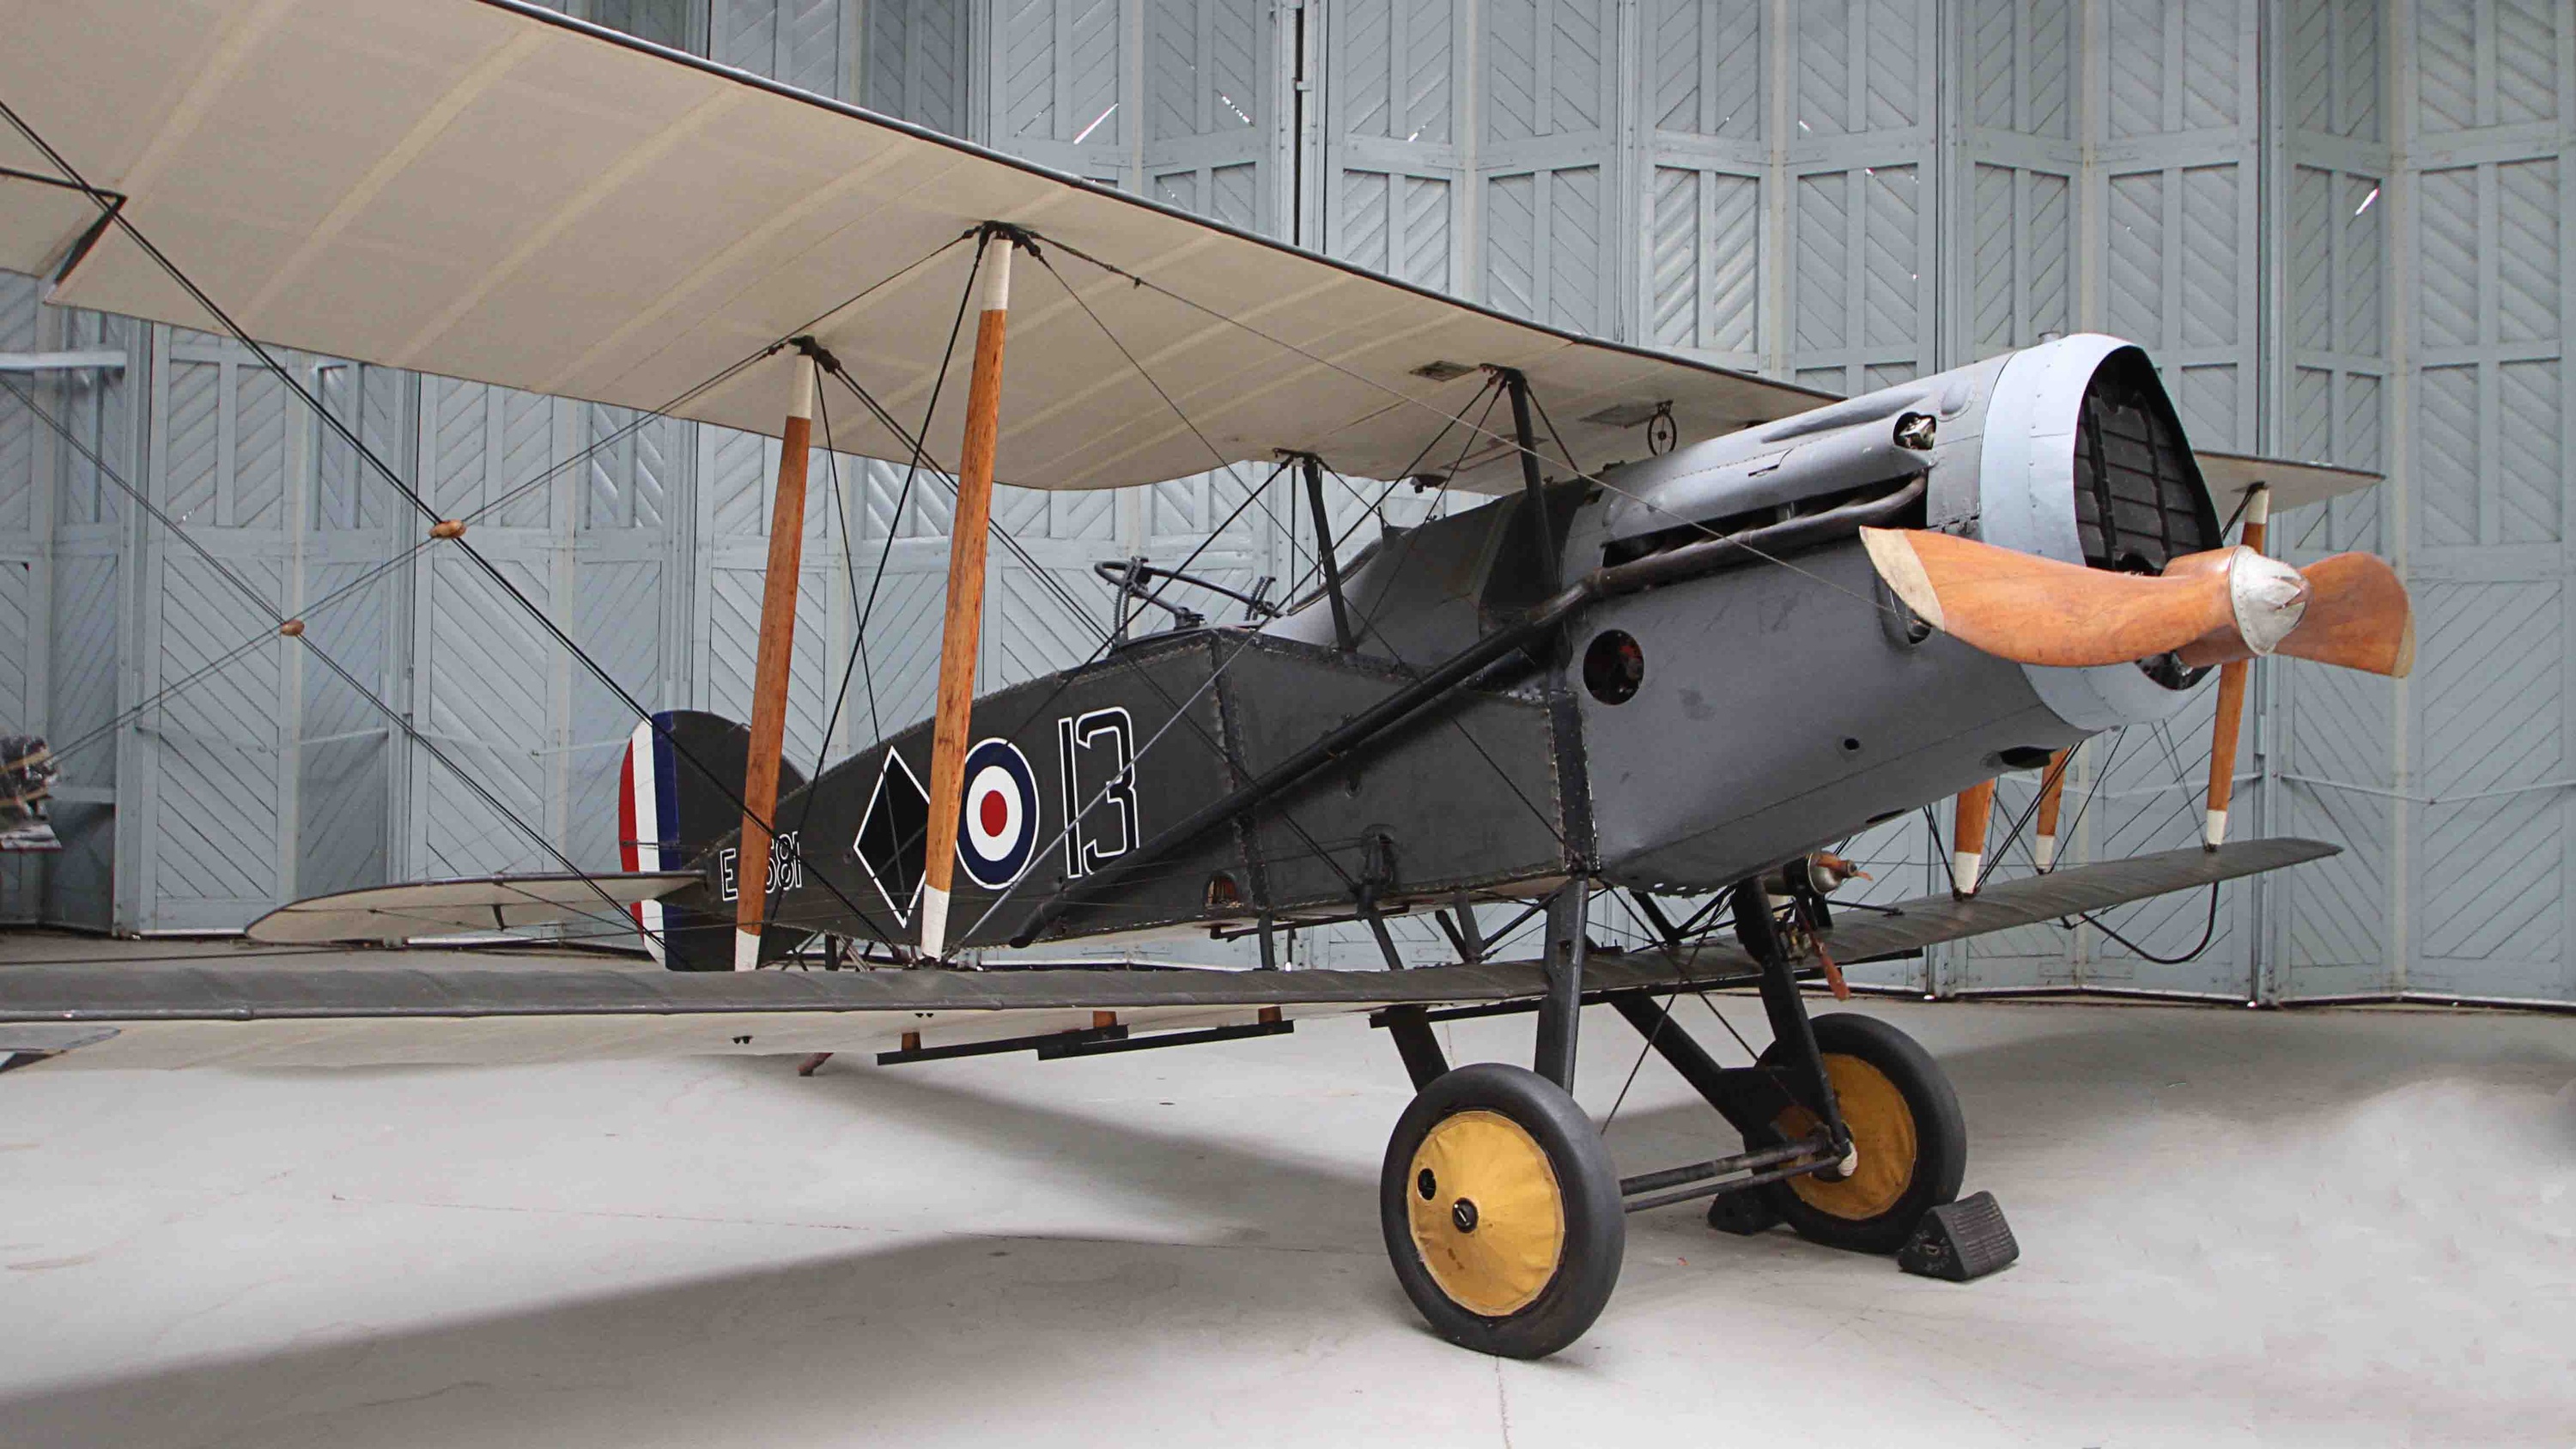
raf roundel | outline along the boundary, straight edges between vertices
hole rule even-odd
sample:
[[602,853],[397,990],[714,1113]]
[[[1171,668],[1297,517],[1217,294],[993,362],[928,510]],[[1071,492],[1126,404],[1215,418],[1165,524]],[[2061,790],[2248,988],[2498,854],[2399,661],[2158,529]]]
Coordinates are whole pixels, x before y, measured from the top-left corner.
[[957,851],[960,864],[977,884],[997,891],[1017,882],[1033,858],[1040,826],[1037,785],[1031,766],[1018,748],[1006,739],[990,738],[975,745],[966,758]]

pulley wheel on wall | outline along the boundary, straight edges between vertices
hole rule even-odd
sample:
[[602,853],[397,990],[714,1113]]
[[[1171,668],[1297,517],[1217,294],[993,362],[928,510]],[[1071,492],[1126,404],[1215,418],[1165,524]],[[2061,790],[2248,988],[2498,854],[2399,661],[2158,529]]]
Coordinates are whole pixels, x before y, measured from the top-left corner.
[[[1892,1252],[1901,1246],[1927,1208],[1956,1200],[1967,1158],[1965,1122],[1954,1092],[1936,1060],[1906,1033],[1876,1018],[1850,1012],[1815,1017],[1812,1025],[1823,1064],[1859,1160],[1850,1174],[1807,1174],[1767,1188],[1782,1217],[1802,1236],[1830,1246],[1865,1252]],[[1817,1131],[1818,1118],[1805,1107],[1791,1107],[1772,1124],[1787,1140]],[[1763,1054],[1766,1066],[1783,1066],[1777,1043]]]
[[1455,1344],[1498,1356],[1537,1359],[1572,1343],[1596,1320],[1615,1287],[1624,1251],[1624,1218],[1616,1171],[1598,1131],[1566,1092],[1536,1073],[1507,1064],[1481,1063],[1448,1072],[1422,1091],[1403,1114],[1389,1143],[1381,1174],[1381,1222],[1398,1281],[1435,1331]]

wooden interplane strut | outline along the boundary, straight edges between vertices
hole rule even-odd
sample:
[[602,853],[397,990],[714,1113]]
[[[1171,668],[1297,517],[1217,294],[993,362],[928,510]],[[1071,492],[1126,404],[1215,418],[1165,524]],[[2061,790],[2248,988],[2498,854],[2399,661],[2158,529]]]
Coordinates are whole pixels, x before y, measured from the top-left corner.
[[1011,234],[989,231],[983,243],[984,306],[979,316],[954,515],[933,735],[925,880],[919,941],[923,954],[935,959],[944,955],[962,805],[983,604],[1012,251],[1019,244]]
[[756,655],[736,881],[735,970],[757,967],[775,846],[772,835],[795,633],[816,365],[801,350],[791,355],[792,376],[779,460]]
[[1996,787],[1994,779],[1988,779],[1961,792],[1956,799],[1953,834],[1953,892],[1961,900],[1977,894],[1984,865],[1986,842]]
[[[2224,840],[2251,660],[2241,659],[2223,663],[2217,696],[2205,805],[2204,848],[2215,850]],[[2269,489],[2258,482],[2247,491],[2241,545],[2259,554],[2266,546],[2270,497]]]
[[2038,870],[2045,873],[2054,867],[2067,774],[2071,767],[2072,749],[2061,749],[2052,753],[2045,771],[2037,811],[2034,857]]

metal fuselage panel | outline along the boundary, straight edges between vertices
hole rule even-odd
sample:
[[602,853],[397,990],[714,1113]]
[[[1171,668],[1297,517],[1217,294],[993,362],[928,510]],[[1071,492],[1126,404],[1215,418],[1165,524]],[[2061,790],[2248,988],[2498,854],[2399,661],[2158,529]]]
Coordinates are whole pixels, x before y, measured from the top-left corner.
[[1795,568],[1750,568],[1595,606],[1577,620],[1575,650],[1604,630],[1619,629],[1637,639],[1646,666],[1635,696],[1615,705],[1580,696],[1602,873],[1616,884],[1708,890],[1847,836],[1886,816],[1954,793],[2006,768],[1995,756],[2007,747],[2054,749],[2082,736],[2042,706],[2020,668],[1936,634],[1912,643],[1857,543],[1799,555]]
[[[1328,767],[1256,813],[1261,900],[1279,913],[1347,916],[1373,871],[1380,900],[1398,910],[1409,900],[1556,874],[1564,869],[1561,789],[1555,774],[1548,713],[1536,699],[1468,689],[1425,711],[1346,764]],[[1418,672],[1383,656],[1340,656],[1329,650],[1263,639],[1227,672],[1227,703],[1249,771],[1256,776],[1407,684]]]

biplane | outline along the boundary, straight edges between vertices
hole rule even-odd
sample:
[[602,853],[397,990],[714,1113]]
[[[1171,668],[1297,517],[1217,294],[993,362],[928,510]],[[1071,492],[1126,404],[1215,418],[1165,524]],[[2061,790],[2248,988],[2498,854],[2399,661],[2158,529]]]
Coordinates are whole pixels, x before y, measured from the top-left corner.
[[[625,932],[666,971],[574,960],[504,971],[268,961],[161,973],[39,965],[0,971],[0,1057],[45,1069],[872,1051],[886,1064],[1017,1050],[1052,1059],[1278,1034],[1313,1016],[1364,1012],[1389,1034],[1419,1093],[1392,1131],[1379,1187],[1386,1248],[1407,1294],[1441,1335],[1496,1355],[1550,1354],[1590,1328],[1616,1286],[1627,1212],[1691,1200],[1855,1251],[1892,1252],[1963,1186],[1966,1124],[1936,1061],[1880,1020],[1807,1011],[1808,982],[1846,994],[1838,967],[2317,859],[2328,843],[2224,838],[2248,667],[2267,654],[2402,676],[2414,653],[2407,595],[2385,562],[2348,554],[2296,569],[2263,553],[2268,512],[2370,484],[2370,474],[2194,451],[2145,353],[2115,338],[2080,334],[1846,400],[1509,316],[511,0],[101,0],[10,9],[0,69],[0,264],[49,276],[52,300],[275,344],[761,432],[782,439],[749,720],[649,708],[528,606],[636,715],[618,797],[621,868],[388,885],[288,904],[248,928],[261,943],[405,942],[473,932]],[[1315,571],[1276,599],[1141,559],[1103,564],[1126,605],[1163,609],[1172,627],[1119,633],[1080,665],[977,697],[975,667],[993,487],[1131,488],[1249,463],[1304,489]],[[852,399],[826,444],[956,478],[935,714],[807,779],[781,754],[816,399]],[[2219,691],[2204,847],[2050,870],[2069,749],[2102,730],[2172,718],[2204,686]],[[1624,1180],[1570,1090],[1585,1004],[1607,1004],[1708,1099],[1742,1149]],[[1274,969],[1283,932],[1356,922],[1385,947],[1387,970],[975,969],[1013,947],[1253,940]],[[1954,796],[1953,891],[1864,911],[1834,904],[1854,833]],[[1479,501],[1350,549],[1323,503],[1324,471]],[[1752,1065],[1721,1067],[1669,1012],[1675,993],[1753,986],[1775,1037]],[[1987,882],[1994,780],[2039,771],[2037,877]],[[1431,1025],[1458,1014],[1529,1014],[1532,1065],[1446,1063]],[[419,513],[420,544],[482,564],[475,537],[317,406],[381,487]],[[1589,913],[1608,891],[1634,901],[1659,938],[1639,950],[1598,946]],[[1386,923],[1435,915],[1458,959],[1407,968]],[[1537,958],[1493,960],[1502,910],[1544,919]],[[1219,624],[1173,601],[1194,585],[1244,614]],[[275,627],[335,669],[296,616]]]

